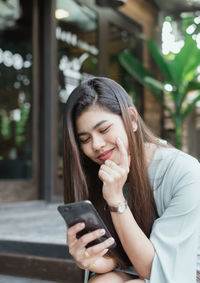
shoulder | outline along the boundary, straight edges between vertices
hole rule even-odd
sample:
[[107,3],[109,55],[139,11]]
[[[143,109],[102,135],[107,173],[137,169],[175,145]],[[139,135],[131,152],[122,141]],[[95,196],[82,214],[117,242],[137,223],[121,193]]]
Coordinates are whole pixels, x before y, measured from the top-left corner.
[[162,147],[158,147],[156,151],[154,161],[154,166],[156,164],[167,169],[174,174],[177,175],[182,172],[196,172],[199,176],[200,170],[200,164],[198,160],[194,157],[182,151],[175,148]]
[[193,216],[199,214],[200,210],[200,164],[197,159],[188,154],[174,148],[163,148],[158,148],[157,157],[156,155],[154,162],[157,163],[154,169],[154,178],[152,182],[154,191],[154,195],[160,217],[164,213],[166,209],[170,207],[170,213],[190,213],[188,212],[194,213]]
[[174,176],[180,176],[180,177],[184,175],[191,174],[194,176],[198,177],[199,180],[200,176],[200,164],[198,160],[194,157],[180,150],[173,148],[165,148],[163,147],[159,149],[160,151],[160,158],[162,161],[163,166],[166,166],[168,173],[172,174]]
[[155,156],[150,169],[150,179],[152,183],[152,188],[160,188],[157,193],[159,193],[159,191],[163,192],[163,195],[173,196],[184,192],[186,196],[188,193],[200,194],[200,164],[196,158],[175,148],[159,147],[156,151]]

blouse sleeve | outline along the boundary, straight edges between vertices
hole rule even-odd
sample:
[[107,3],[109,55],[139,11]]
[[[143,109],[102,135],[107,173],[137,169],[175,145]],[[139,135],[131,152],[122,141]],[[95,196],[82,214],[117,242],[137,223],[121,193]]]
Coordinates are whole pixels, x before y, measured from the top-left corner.
[[[196,159],[191,158],[189,161],[185,160],[176,160],[169,170],[170,171],[166,176],[168,179],[170,185],[165,187],[170,198],[167,205],[163,211],[163,214],[154,222],[151,234],[150,239],[154,246],[155,250],[155,255],[152,266],[150,280],[145,279],[145,283],[196,283],[197,256],[200,226],[200,165]],[[164,184],[167,184],[166,179]]]

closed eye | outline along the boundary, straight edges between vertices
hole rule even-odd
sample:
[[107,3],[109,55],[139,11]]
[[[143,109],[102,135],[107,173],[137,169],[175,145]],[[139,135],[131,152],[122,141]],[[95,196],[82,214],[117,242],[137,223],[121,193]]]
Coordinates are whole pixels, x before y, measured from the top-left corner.
[[109,131],[109,130],[111,126],[110,124],[109,126],[99,131],[99,132],[103,134]]
[[79,139],[79,142],[83,144],[84,144],[88,142],[89,142],[90,138],[89,136],[88,138],[84,139]]

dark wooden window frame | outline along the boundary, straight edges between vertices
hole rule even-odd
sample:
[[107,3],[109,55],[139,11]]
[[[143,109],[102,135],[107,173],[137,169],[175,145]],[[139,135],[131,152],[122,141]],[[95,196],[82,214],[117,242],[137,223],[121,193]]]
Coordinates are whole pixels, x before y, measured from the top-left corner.
[[39,63],[38,40],[38,34],[39,30],[38,25],[38,0],[34,0],[32,9],[33,13],[32,15],[33,19],[32,32],[32,52],[33,56],[32,75],[33,86],[32,93],[33,94],[32,98],[33,118],[32,122],[33,136],[32,145],[33,149],[32,160],[33,164],[32,169],[32,178],[27,180],[23,179],[16,179],[10,180],[12,179],[4,180],[5,179],[0,180],[0,203],[4,203],[20,201],[33,200],[38,198],[38,156],[39,151],[38,144],[38,134],[37,130],[38,120],[38,100],[39,94],[38,90],[39,78],[38,73],[39,75],[39,68],[38,61]]

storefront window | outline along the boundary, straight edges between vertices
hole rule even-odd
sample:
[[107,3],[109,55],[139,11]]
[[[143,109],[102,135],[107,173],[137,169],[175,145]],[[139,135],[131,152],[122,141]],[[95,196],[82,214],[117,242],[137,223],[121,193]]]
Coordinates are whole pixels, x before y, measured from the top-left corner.
[[[141,113],[142,111],[142,88],[135,80],[121,65],[119,61],[119,57],[120,53],[127,49],[131,50],[135,54],[139,53],[138,50],[140,42],[141,41],[136,38],[135,34],[131,34],[129,31],[122,27],[120,28],[113,24],[109,24],[109,40],[108,44],[109,56],[109,77],[113,79],[122,85],[126,90]],[[138,32],[139,34],[139,29]]]
[[95,12],[85,6],[81,6],[72,0],[60,1],[62,0],[57,0],[56,5],[56,14],[57,22],[56,35],[58,47],[58,85],[59,107],[59,118],[58,122],[59,128],[59,161],[58,168],[59,166],[58,175],[62,176],[62,155],[61,151],[62,147],[62,127],[63,107],[69,95],[72,91],[81,81],[93,76],[97,75],[98,67],[98,50],[96,42],[97,40],[97,17]]
[[0,0],[0,179],[26,179],[32,177],[32,14],[31,10],[32,5],[32,1],[19,1],[14,0],[6,1]]

